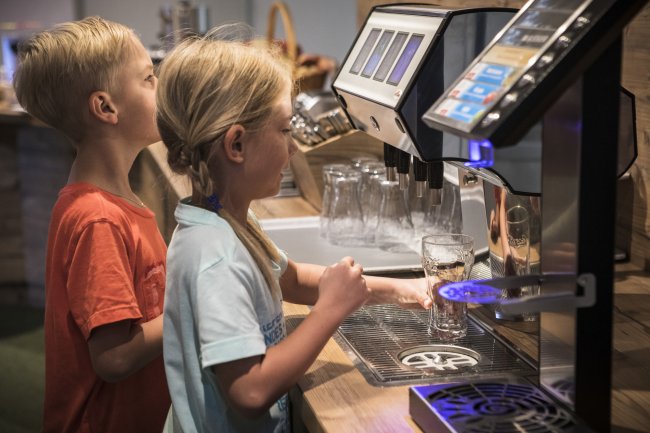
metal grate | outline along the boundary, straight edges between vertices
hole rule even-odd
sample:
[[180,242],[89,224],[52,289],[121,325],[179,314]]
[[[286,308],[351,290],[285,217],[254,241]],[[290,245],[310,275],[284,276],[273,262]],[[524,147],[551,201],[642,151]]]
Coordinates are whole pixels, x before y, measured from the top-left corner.
[[534,386],[527,384],[505,383],[470,383],[457,385],[438,385],[412,388],[412,397],[417,395],[417,401],[411,400],[411,411],[415,420],[427,432],[440,431],[483,433],[519,433],[523,432],[537,433],[577,431],[580,424],[572,414],[558,405]]
[[480,354],[478,362],[473,365],[461,366],[456,369],[429,369],[406,365],[401,360],[400,354],[410,349],[420,346],[450,344],[427,334],[429,313],[425,311],[405,310],[393,305],[364,306],[345,320],[334,337],[351,358],[369,383],[381,386],[466,380],[472,378],[515,375],[516,376],[532,375],[537,372],[533,367],[481,327],[470,317],[467,336],[454,341],[453,346],[459,347],[461,353],[465,348]]
[[[340,327],[334,338],[354,363],[369,383],[378,386],[384,386],[438,382],[465,381],[478,378],[536,376],[536,369],[490,333],[483,328],[470,316],[467,335],[455,341],[451,347],[457,347],[456,352],[475,352],[479,353],[478,362],[452,369],[421,368],[421,365],[407,365],[401,361],[411,349],[415,354],[421,346],[444,345],[449,348],[449,343],[428,335],[429,312],[421,310],[406,310],[393,305],[375,305],[362,308],[347,318]],[[478,262],[473,267],[470,278],[476,279],[490,278],[489,264],[485,262]],[[296,327],[301,318],[287,318],[288,325],[292,328]]]

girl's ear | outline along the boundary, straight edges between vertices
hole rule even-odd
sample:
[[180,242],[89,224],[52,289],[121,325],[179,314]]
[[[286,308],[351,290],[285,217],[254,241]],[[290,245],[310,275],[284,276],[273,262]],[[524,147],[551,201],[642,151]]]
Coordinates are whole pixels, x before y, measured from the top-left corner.
[[113,103],[109,94],[102,91],[95,91],[89,96],[88,101],[89,110],[91,117],[108,124],[115,125],[118,123],[118,114],[117,109]]
[[244,143],[245,139],[245,129],[241,124],[236,124],[231,126],[225,134],[224,147],[225,154],[228,160],[238,163],[242,163],[244,160],[244,153],[245,147]]

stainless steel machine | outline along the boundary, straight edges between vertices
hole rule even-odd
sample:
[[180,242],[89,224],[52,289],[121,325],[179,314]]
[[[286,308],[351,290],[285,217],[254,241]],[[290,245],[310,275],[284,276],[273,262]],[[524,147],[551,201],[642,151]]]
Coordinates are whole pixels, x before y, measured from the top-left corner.
[[[530,0],[514,17],[511,11],[485,10],[444,11],[423,5],[379,6],[372,10],[332,86],[354,126],[431,166],[441,162],[456,169],[462,200],[463,231],[484,242],[490,251],[491,273],[497,279],[450,287],[447,297],[498,304],[503,319],[539,311],[539,346],[538,375],[471,381],[467,377],[411,388],[411,415],[424,431],[609,431],[611,412],[611,361],[615,195],[617,174],[629,163],[630,155],[617,167],[620,137],[619,130],[621,30],[647,2],[643,0]],[[509,270],[513,265],[503,247],[499,216],[515,205],[525,208],[537,238],[530,238],[532,255],[524,273]],[[502,301],[502,292],[531,286],[538,287],[538,296]],[[397,170],[403,176],[408,170],[403,167]]]
[[[542,127],[539,270],[529,275],[459,285],[449,288],[448,297],[456,299],[487,298],[491,288],[496,299],[501,290],[535,284],[540,286],[540,295],[523,300],[501,302],[505,312],[540,311],[539,387],[529,387],[531,397],[522,397],[523,387],[511,393],[508,383],[480,383],[412,389],[411,412],[415,420],[426,430],[474,431],[479,419],[499,419],[503,426],[500,431],[609,431],[611,422],[611,378],[614,239],[619,116],[622,29],[647,1],[582,0],[531,0],[452,84],[424,115],[423,120],[433,128],[468,138],[471,160],[466,164],[474,174],[496,184],[491,172],[483,173],[497,157],[495,150],[515,144],[541,117]],[[477,103],[464,96],[475,84],[489,82],[491,97]],[[558,414],[567,410],[576,417],[558,421]],[[521,400],[531,404],[526,407],[517,406]]]

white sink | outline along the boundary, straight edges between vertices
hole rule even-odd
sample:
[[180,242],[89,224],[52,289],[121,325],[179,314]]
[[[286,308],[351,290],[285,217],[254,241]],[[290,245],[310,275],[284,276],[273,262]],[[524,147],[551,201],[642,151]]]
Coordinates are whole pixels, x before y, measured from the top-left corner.
[[297,218],[281,218],[260,220],[261,225],[278,247],[282,249],[288,254],[289,258],[297,262],[304,262],[328,266],[337,262],[343,257],[350,256],[363,266],[365,273],[383,273],[422,270],[420,256],[414,251],[403,253],[395,253],[369,247],[344,247],[331,244],[319,235],[319,217],[299,217]]

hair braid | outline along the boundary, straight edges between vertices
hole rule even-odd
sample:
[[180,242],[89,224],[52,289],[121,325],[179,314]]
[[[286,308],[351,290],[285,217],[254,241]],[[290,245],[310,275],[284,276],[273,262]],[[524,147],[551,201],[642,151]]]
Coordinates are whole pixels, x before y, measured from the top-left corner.
[[251,255],[262,273],[273,296],[280,296],[281,290],[278,282],[268,262],[269,259],[279,263],[279,253],[268,237],[254,220],[249,216],[247,219],[247,226],[243,227],[229,212],[222,208],[217,212],[222,218],[228,222],[237,236],[244,245]]

